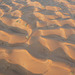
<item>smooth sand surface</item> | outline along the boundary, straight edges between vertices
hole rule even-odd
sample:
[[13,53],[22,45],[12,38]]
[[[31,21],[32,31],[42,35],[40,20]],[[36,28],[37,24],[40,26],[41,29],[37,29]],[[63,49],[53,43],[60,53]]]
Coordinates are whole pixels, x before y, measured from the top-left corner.
[[0,0],[0,75],[75,75],[75,0]]

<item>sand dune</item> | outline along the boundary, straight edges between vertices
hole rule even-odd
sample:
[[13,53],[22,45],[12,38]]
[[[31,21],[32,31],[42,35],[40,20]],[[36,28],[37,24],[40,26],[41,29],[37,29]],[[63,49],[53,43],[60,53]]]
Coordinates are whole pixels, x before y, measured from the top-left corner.
[[0,0],[0,75],[75,75],[75,0]]

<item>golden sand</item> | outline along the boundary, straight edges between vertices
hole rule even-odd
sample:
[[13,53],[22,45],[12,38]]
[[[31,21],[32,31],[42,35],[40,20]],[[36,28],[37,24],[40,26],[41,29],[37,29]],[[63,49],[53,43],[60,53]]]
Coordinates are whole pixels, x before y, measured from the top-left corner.
[[0,75],[75,75],[75,0],[0,0]]

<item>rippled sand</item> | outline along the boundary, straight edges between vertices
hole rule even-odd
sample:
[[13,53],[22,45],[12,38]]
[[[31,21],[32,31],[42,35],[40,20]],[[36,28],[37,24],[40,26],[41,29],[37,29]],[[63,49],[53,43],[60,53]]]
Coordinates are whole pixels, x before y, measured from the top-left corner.
[[75,0],[0,0],[0,75],[75,75]]

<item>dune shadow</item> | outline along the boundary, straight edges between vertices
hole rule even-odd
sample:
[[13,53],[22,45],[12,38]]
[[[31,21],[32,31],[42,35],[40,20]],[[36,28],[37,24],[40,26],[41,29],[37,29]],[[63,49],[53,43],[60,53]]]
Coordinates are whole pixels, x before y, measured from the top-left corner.
[[69,43],[75,44],[75,34],[73,34],[69,36],[66,41]]
[[75,27],[68,24],[64,24],[62,27],[62,28],[67,29],[75,29]]
[[74,37],[75,39],[75,34],[71,34],[66,40],[65,38],[55,34],[50,34],[52,35],[42,36],[41,37],[48,39],[56,40],[61,42],[65,42],[73,44],[75,44],[75,40]]
[[75,1],[69,0],[67,0],[70,4],[75,5]]
[[30,0],[33,2],[37,1],[38,2],[42,5],[45,6],[53,6],[57,4],[57,2],[53,0],[46,0],[48,1],[42,0]]
[[[68,65],[72,67],[75,67],[75,60],[71,59],[64,51],[61,47],[58,48],[53,51],[50,51],[47,47],[43,46],[40,42],[36,43],[35,43],[27,47],[26,50],[34,57],[42,60],[46,60],[49,59],[53,61],[66,63]],[[34,47],[34,45],[35,45],[35,46]]]
[[[9,1],[3,0],[2,1],[0,7],[6,12],[8,12],[10,9],[6,6],[2,4],[5,3],[6,4],[10,7],[15,7],[16,10],[18,8],[15,6],[16,5],[12,3],[12,0],[7,0]],[[12,9],[12,11],[13,11],[13,10]]]
[[8,8],[9,9],[7,6],[3,5],[2,4],[4,3],[8,5],[9,7],[13,7],[12,8],[11,12],[19,9],[20,7],[20,5],[17,5],[16,7],[16,5],[17,3],[23,5],[27,5],[27,3],[28,2],[24,1],[20,0],[22,1],[18,0],[14,1],[16,4],[14,4],[12,0],[7,0],[9,1],[3,0],[2,1],[0,4],[1,4],[0,6],[3,10],[4,9],[5,12],[9,12]]
[[16,0],[15,2],[20,4],[27,5],[27,2],[24,0]]
[[0,8],[4,10],[4,12],[8,12],[10,10],[7,6],[3,5],[0,5]]
[[60,47],[56,49],[49,54],[49,59],[57,62],[62,62],[70,66],[71,67],[75,67],[75,60],[74,60],[67,55],[61,47]]
[[51,35],[44,36],[40,36],[47,39],[57,40],[58,41],[65,42],[66,41],[65,38],[55,34],[51,34]]
[[17,27],[9,26],[8,26],[1,21],[0,22],[0,30],[1,30],[10,34],[12,34],[17,35],[15,34],[19,35],[19,34],[23,35],[27,35],[28,34],[27,31]]
[[49,26],[39,27],[37,28],[40,30],[52,30],[62,28],[56,24],[50,24]]
[[12,75],[43,75],[41,74],[36,74],[29,71],[23,67],[17,64],[13,64],[9,62],[4,59],[1,59],[0,62],[0,74],[7,75],[11,74]]
[[1,43],[0,41],[0,48],[5,48],[7,53],[9,53],[9,54],[13,52],[14,49],[17,50],[15,49],[20,50],[24,49],[22,50],[27,50],[29,54],[35,58],[43,60],[45,60],[49,59],[56,62],[62,62],[70,66],[71,67],[75,67],[75,60],[74,60],[67,55],[61,47],[58,48],[53,51],[51,51],[46,47],[42,45],[39,41],[36,42],[30,45],[25,46],[25,44],[23,43],[18,44],[20,43],[16,44],[18,43],[15,44],[11,44],[3,42]]
[[9,14],[5,14],[2,16],[10,19],[18,19],[20,17],[13,16]]
[[[54,19],[55,20],[67,20],[71,19],[75,20],[75,14],[71,13],[71,11],[70,12],[69,7],[63,2],[62,1],[60,2],[61,1],[50,0],[44,1],[46,0],[37,0],[39,1],[35,0],[30,0],[33,2],[37,1],[38,2],[41,4],[43,5],[41,6],[50,6],[58,8],[59,7],[61,9],[57,10],[56,9],[53,11],[50,10],[49,15],[51,14],[52,15],[53,14],[57,16],[59,15],[55,14],[56,12],[60,12],[63,16],[66,16],[66,17],[67,18],[63,18],[61,15],[61,17],[59,16],[59,17]],[[74,1],[68,0],[66,1],[70,3],[70,5],[74,5],[75,3]],[[45,15],[48,13],[47,10],[44,12],[39,12]],[[75,9],[74,8],[72,9],[71,7],[70,9],[73,10]],[[69,19],[67,16],[70,16]],[[64,14],[67,13],[66,15]],[[49,19],[52,20],[53,20],[53,19]],[[43,9],[42,11],[44,11]],[[45,14],[45,12],[46,12],[46,13]],[[52,14],[52,12],[53,12],[53,13]],[[67,15],[67,14],[68,14],[69,15]]]
[[55,12],[55,11],[43,9],[42,11],[41,8],[39,12],[38,10],[38,12],[44,15],[56,15]]
[[64,29],[75,29],[75,27],[68,24],[64,24],[63,26],[60,26],[56,24],[50,24],[49,26],[39,27],[38,26],[38,30],[51,30],[63,28]]
[[12,53],[14,49],[19,49],[17,50],[23,49],[27,49],[25,48],[29,45],[25,43],[19,43],[11,44],[7,42],[0,40],[0,47],[1,49],[0,50],[5,49],[6,51],[6,53],[11,54]]
[[[61,47],[58,48],[53,51],[50,51],[47,47],[46,48],[44,44],[44,47],[38,40],[37,38],[37,41],[29,45],[25,43],[19,43],[11,44],[7,42],[0,40],[0,48],[4,48],[8,54],[12,53],[14,49],[20,50],[24,49],[22,50],[27,50],[32,57],[33,55],[33,57],[38,59],[45,60],[49,59],[56,62],[62,62],[70,66],[71,67],[75,67],[75,60],[74,60],[67,55]],[[41,6],[52,6],[57,8],[58,7],[62,9],[55,11],[57,10],[51,11],[53,10],[40,9],[39,13],[43,14],[44,15],[53,15],[58,17],[55,17],[55,19],[48,19],[51,20],[56,20],[56,23],[58,20],[58,23],[61,19],[61,21],[66,20],[73,19],[71,20],[75,19],[75,18],[71,12],[70,11],[68,7],[62,2],[58,3],[60,2],[56,2],[53,0],[31,0],[32,2],[36,1],[40,3],[41,4],[43,5]],[[23,13],[21,17],[22,20],[27,22],[27,25],[28,23],[31,27],[32,31],[37,28],[37,30],[51,30],[63,28],[64,29],[75,29],[75,27],[68,25],[70,24],[65,24],[62,26],[56,25],[58,24],[53,24],[49,26],[39,27],[37,27],[37,21],[46,23],[46,21],[43,21],[38,18],[34,15],[35,11],[35,7],[33,6],[26,6],[22,8],[19,10]],[[15,74],[20,75],[43,75],[41,74],[35,74],[31,72],[19,65],[10,63],[3,59],[1,60],[0,61],[0,73],[6,75],[10,74],[17,75]],[[24,35],[22,36],[28,35],[27,31],[23,29],[16,27],[8,26],[1,21],[0,22],[0,30],[1,30],[12,35],[14,34],[15,35]],[[70,44],[75,44],[75,34],[70,35],[66,40],[65,38],[58,35],[52,34],[53,35],[42,36],[40,37],[47,39],[59,41],[63,43],[63,42],[72,43]],[[10,0],[9,1],[3,0],[3,2],[4,2],[8,5],[14,8],[12,10],[11,12],[18,9],[19,7],[12,3],[12,1]],[[6,11],[4,12],[8,12],[9,10],[9,8],[3,5],[0,5],[1,10],[2,9]],[[59,12],[63,15],[66,16],[70,16],[70,18],[66,17],[66,18],[61,17],[63,16],[58,16],[54,13]],[[17,19],[19,17],[14,17],[8,14],[9,15],[5,14],[4,13],[4,17],[13,18],[13,19]],[[26,5],[28,3],[25,1],[17,0],[14,2],[24,4]],[[69,2],[73,4],[75,4],[70,0],[66,0]],[[63,13],[68,13],[68,15],[66,15]],[[31,36],[33,34],[32,32]],[[5,66],[5,67],[3,66],[4,64]]]
[[32,29],[32,30],[36,28],[37,28],[36,21],[40,20],[34,15],[34,7],[32,6],[27,6],[29,7],[24,7],[21,9],[20,10],[22,11],[23,15],[21,17],[22,20],[27,22],[27,24],[29,24]]

